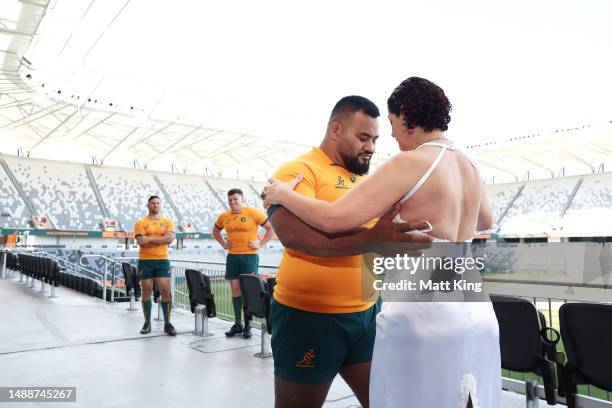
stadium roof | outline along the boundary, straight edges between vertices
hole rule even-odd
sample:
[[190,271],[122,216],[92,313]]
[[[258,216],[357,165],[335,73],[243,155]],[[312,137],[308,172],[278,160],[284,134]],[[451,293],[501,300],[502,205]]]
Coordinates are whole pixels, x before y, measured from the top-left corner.
[[[105,34],[129,1],[112,0],[114,7],[101,7],[102,2],[83,2],[74,10],[76,26],[61,29],[43,18],[53,4],[45,0],[4,0],[0,17],[0,132],[2,151],[14,154],[19,149],[25,155],[74,161],[96,161],[101,164],[132,166],[135,159],[140,167],[168,170],[171,163],[178,171],[245,178],[263,178],[282,162],[308,149],[308,145],[271,138],[267,135],[210,127],[181,117],[179,112],[168,109],[181,97],[183,110],[186,94],[156,94],[121,80],[107,81],[84,65],[79,72],[62,71],[66,66],[38,67],[33,61],[52,53],[62,53],[67,48],[76,48],[86,55]],[[552,177],[562,173],[569,174],[595,172],[612,159],[612,127],[609,122],[569,129],[466,147],[488,180],[509,181],[524,179],[528,173],[530,178]],[[113,89],[108,84],[134,89],[134,103],[113,100]],[[374,156],[379,163],[390,155],[392,148]],[[87,18],[95,13],[108,15],[91,22]],[[193,99],[192,108],[196,110],[199,96]],[[163,110],[158,108],[161,101],[167,107]]]
[[100,163],[128,166],[136,159],[140,167],[169,169],[168,163],[173,163],[179,169],[198,174],[206,173],[245,177],[270,172],[286,158],[295,156],[304,151],[308,146],[225,130],[210,128],[202,124],[190,123],[180,118],[159,118],[149,114],[145,109],[113,103],[111,98],[97,100],[97,96],[82,95],[69,83],[52,87],[37,78],[39,74],[26,56],[32,46],[41,46],[47,37],[37,33],[49,2],[7,0],[11,7],[3,6],[2,25],[0,32],[0,79],[2,83],[0,98],[0,131],[5,151],[14,154],[19,147],[23,154],[35,157],[82,161],[96,160]]
[[546,178],[569,175],[595,173],[612,169],[612,121],[605,123],[593,124],[567,129],[559,129],[541,134],[522,136],[504,141],[492,142],[474,146],[467,146],[468,153],[474,160],[486,179],[491,182],[494,176],[496,182],[509,182],[527,179]]

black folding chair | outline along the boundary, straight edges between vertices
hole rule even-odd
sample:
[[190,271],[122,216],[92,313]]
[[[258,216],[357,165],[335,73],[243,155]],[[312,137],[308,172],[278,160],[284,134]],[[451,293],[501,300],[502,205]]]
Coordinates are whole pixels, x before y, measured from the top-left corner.
[[564,386],[567,405],[571,408],[576,407],[577,384],[590,384],[612,393],[612,304],[580,303],[565,303],[559,310],[561,334],[568,361],[565,367],[565,381]]
[[266,283],[260,279],[257,275],[249,274],[243,274],[239,276],[241,292],[246,311],[254,316],[265,319],[267,306],[266,306],[269,302],[267,287]]
[[67,273],[65,276],[65,286],[73,290],[74,286],[75,275]]
[[98,298],[103,299],[103,295],[104,293],[102,285],[96,282],[95,284],[94,295],[94,296]]
[[191,269],[186,269],[185,274],[191,309],[192,313],[195,313],[195,309],[197,305],[205,305],[207,317],[211,318],[216,316],[216,306],[214,300],[214,295],[211,289],[210,278],[200,271]]
[[271,277],[266,280],[267,285],[268,295],[267,309],[265,313],[267,326],[267,330],[270,335],[272,334],[272,326],[270,320],[270,304],[273,298],[274,293],[274,289],[276,285],[276,277]]
[[267,328],[267,317],[269,317],[269,306],[270,300],[267,282],[260,279],[257,275],[249,274],[241,274],[239,277],[241,292],[245,308],[245,317],[247,313],[254,316],[265,319],[261,326],[261,351],[254,355],[261,358],[271,357],[269,345],[269,337],[270,333]]
[[142,289],[139,282],[140,280],[138,274],[137,269],[135,265],[131,265],[132,275],[132,280],[134,287],[135,300],[139,300],[142,294]]
[[[549,405],[555,405],[557,400],[556,393],[561,372],[557,374],[556,363],[561,367],[563,361],[562,354],[556,352],[556,344],[559,340],[559,336],[555,329],[547,327],[545,316],[535,308],[531,302],[517,297],[496,295],[491,295],[491,300],[499,323],[500,345],[502,368],[523,373],[533,373],[543,378],[546,400]],[[527,383],[526,397],[528,402],[538,399],[536,389],[537,384]]]
[[60,274],[63,269],[58,264],[55,260],[50,260],[50,275],[51,283],[54,287],[58,287],[60,283]]
[[126,262],[121,262],[122,270],[125,284],[126,292],[130,297],[132,292],[136,300],[137,300],[139,292],[139,285],[138,280],[137,273],[134,266]]
[[125,262],[121,263],[123,273],[126,291],[128,293],[133,290],[134,290],[134,276],[132,272],[132,268],[130,264]]
[[34,273],[36,277],[37,280],[43,281],[43,260],[41,257],[35,256],[34,259]]
[[192,313],[195,313],[195,325],[194,334],[201,336],[208,336],[213,334],[208,332],[208,318],[216,317],[216,307],[209,277],[197,270],[190,269],[186,269],[185,274],[186,281],[191,309]]
[[86,282],[86,294],[90,295],[91,296],[95,296],[95,283],[93,280],[89,279],[87,279]]
[[82,293],[86,293],[86,278],[82,276],[81,275],[78,279],[78,283],[77,290]]

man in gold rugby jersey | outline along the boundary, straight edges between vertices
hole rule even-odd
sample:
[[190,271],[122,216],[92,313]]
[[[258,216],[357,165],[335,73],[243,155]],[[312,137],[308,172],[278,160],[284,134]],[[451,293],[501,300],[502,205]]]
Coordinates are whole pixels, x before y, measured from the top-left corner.
[[[273,231],[266,215],[257,209],[243,205],[243,191],[237,188],[228,190],[227,197],[230,209],[220,214],[214,223],[213,236],[223,248],[228,250],[226,261],[226,268],[225,279],[229,280],[232,294],[232,303],[234,311],[235,323],[225,335],[229,337],[242,333],[244,338],[251,338],[251,333],[249,324],[250,316],[244,315],[244,327],[241,323],[241,312],[243,304],[240,288],[239,278],[240,274],[257,274],[259,263],[258,250],[263,247],[273,237]],[[266,231],[263,237],[260,241],[257,234],[259,226],[263,227]],[[221,234],[222,229],[227,232],[227,241]]]
[[139,245],[138,275],[142,288],[142,303],[145,322],[140,334],[147,334],[151,332],[151,314],[152,304],[151,297],[154,281],[157,285],[161,294],[161,304],[165,322],[164,331],[171,336],[176,336],[176,330],[170,322],[171,309],[172,303],[170,280],[171,276],[168,246],[175,240],[175,227],[173,221],[161,214],[161,199],[155,195],[149,197],[147,205],[148,215],[137,221],[135,225],[135,237]]
[[[431,237],[406,234],[410,230],[424,228],[418,223],[395,224],[391,221],[397,210],[397,206],[379,219],[372,221],[362,228],[342,234],[326,234],[307,225],[283,207],[271,206],[268,210],[268,215],[278,237],[286,248],[279,269],[271,308],[272,344],[275,372],[275,407],[321,407],[334,378],[339,373],[355,393],[363,407],[369,405],[369,378],[376,327],[375,321],[380,301],[362,298],[360,256],[366,243],[379,242],[431,242]],[[303,178],[295,189],[299,194],[334,202],[352,188],[367,174],[378,136],[378,124],[379,110],[373,102],[361,96],[348,96],[341,99],[332,110],[325,136],[321,145],[280,167],[272,177],[281,181],[293,180],[300,174]]]

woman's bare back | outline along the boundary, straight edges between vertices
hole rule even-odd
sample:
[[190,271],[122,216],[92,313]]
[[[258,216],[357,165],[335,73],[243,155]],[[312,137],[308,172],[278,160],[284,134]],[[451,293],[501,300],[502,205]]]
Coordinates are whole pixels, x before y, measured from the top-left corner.
[[[460,151],[447,149],[444,153],[439,163],[425,182],[401,207],[400,216],[405,222],[426,220],[432,224],[433,229],[429,234],[437,238],[455,242],[460,242],[471,239],[475,235],[483,193],[483,188],[479,173],[466,156]],[[437,146],[424,146],[413,153],[421,155],[426,162],[433,163],[442,149]]]

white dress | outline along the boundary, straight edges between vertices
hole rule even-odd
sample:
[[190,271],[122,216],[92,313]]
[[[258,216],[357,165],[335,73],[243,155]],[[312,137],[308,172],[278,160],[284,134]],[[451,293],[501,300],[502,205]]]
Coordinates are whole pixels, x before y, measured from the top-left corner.
[[[466,408],[470,396],[474,408],[501,408],[501,366],[498,323],[491,302],[429,302],[383,302],[381,311],[377,317],[377,326],[370,381],[370,407],[375,408],[413,407],[424,408]],[[426,180],[442,158],[445,150],[455,148],[442,144],[426,143],[443,148],[428,171],[402,200],[403,202],[410,198]],[[395,222],[403,222],[399,216]]]

